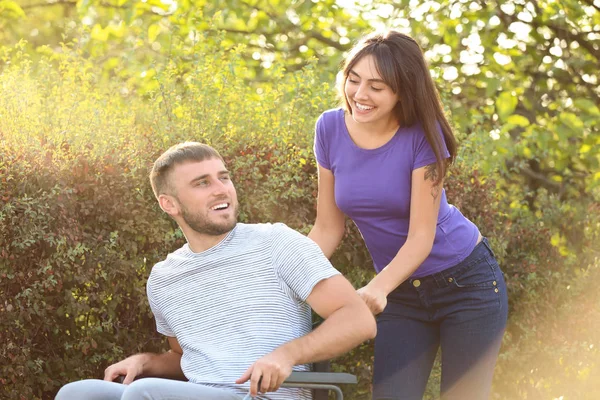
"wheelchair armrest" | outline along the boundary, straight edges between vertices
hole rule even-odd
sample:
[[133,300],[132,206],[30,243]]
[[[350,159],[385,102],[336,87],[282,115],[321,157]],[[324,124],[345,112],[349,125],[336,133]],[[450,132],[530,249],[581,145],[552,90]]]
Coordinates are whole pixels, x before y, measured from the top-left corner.
[[[331,384],[335,385],[340,384],[356,384],[357,380],[356,376],[346,373],[322,372],[292,372],[290,376],[285,381],[285,383],[306,383],[327,384]],[[125,377],[126,376],[120,375],[115,380],[115,382],[122,383]]]
[[357,380],[356,376],[346,373],[322,372],[292,372],[290,376],[284,382],[288,384],[299,383],[332,384],[330,385],[346,384],[356,384]]

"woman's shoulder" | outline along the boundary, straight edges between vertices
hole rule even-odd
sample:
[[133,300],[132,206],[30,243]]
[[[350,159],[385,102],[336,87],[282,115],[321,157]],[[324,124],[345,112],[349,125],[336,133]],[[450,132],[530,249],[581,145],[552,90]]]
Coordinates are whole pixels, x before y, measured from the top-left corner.
[[330,135],[334,132],[343,132],[345,125],[345,111],[341,108],[334,108],[325,111],[321,114],[317,121],[316,125],[317,131],[326,132]]
[[417,121],[411,125],[405,126],[400,127],[397,137],[399,138],[397,141],[402,147],[409,146],[414,149],[417,147],[420,142],[426,138],[425,135],[422,124]]
[[[421,121],[416,121],[413,125],[401,128],[406,139],[411,141],[415,147],[419,147],[429,142],[428,141],[424,126]],[[443,133],[440,125],[436,121],[436,127],[441,139],[443,140]]]
[[415,121],[412,125],[408,126],[405,126],[401,128],[403,131],[405,135],[420,136],[424,136],[425,133],[423,127],[422,123],[419,121]]

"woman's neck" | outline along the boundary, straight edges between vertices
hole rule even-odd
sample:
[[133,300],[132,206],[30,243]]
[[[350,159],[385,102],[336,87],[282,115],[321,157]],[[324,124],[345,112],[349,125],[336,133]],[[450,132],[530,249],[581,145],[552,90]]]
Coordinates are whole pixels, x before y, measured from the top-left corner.
[[357,146],[367,149],[373,149],[381,146],[388,142],[395,134],[397,132],[400,125],[396,118],[391,115],[389,119],[379,120],[371,122],[356,122],[350,114],[346,114],[345,120],[347,128],[353,141],[354,141]]

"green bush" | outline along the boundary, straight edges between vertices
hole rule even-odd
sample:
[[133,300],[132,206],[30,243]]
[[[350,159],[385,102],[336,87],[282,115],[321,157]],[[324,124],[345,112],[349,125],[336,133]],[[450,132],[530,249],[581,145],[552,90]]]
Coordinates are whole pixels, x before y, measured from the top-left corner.
[[67,46],[61,56],[50,55],[34,66],[17,46],[0,76],[0,169],[2,176],[0,183],[0,251],[2,360],[0,392],[3,398],[51,398],[63,383],[87,377],[101,377],[104,367],[132,352],[164,349],[163,341],[156,332],[145,294],[145,283],[152,265],[183,243],[182,234],[157,206],[146,178],[152,161],[171,144],[187,140],[206,141],[221,151],[233,172],[242,201],[241,218],[245,221],[281,220],[299,228],[315,217],[311,194],[315,188],[315,168],[311,156],[312,131],[317,113],[326,107],[325,98],[317,94],[311,68],[291,74],[274,71],[280,84],[261,88],[247,86],[235,73],[243,66],[236,52],[229,54],[201,48],[195,49],[206,56],[197,62],[197,70],[182,76],[173,62],[155,78],[157,88],[140,97],[123,82],[102,83],[91,71],[91,63]]
[[[181,232],[158,208],[146,178],[152,161],[172,144],[188,140],[207,142],[221,151],[233,173],[241,204],[242,222],[282,221],[306,234],[315,218],[316,172],[312,149],[314,123],[320,112],[335,105],[331,87],[317,80],[312,65],[298,72],[271,71],[271,83],[249,85],[243,80],[245,64],[239,48],[228,52],[200,41],[195,48],[179,55],[196,68],[179,71],[176,57],[163,69],[153,69],[143,89],[113,77],[110,81],[95,72],[93,60],[84,58],[74,47],[64,46],[61,53],[42,54],[40,63],[32,63],[22,50],[24,43],[0,55],[5,62],[0,73],[0,328],[0,397],[11,399],[50,399],[66,381],[102,376],[104,367],[133,352],[164,350],[165,342],[157,333],[145,296],[145,283],[152,265],[184,242]],[[495,399],[589,398],[598,389],[596,356],[597,320],[576,312],[583,309],[597,315],[598,296],[590,289],[598,274],[598,253],[591,251],[600,231],[597,204],[583,210],[567,208],[548,196],[543,214],[531,213],[498,196],[493,178],[483,175],[477,165],[478,149],[468,138],[463,140],[463,152],[447,181],[448,197],[489,236],[508,279],[511,311],[509,325],[494,384]],[[359,288],[373,276],[372,264],[357,229],[349,222],[348,231],[332,262]],[[373,343],[367,343],[335,361],[334,368],[359,375],[359,386],[347,389],[348,399],[369,399]],[[428,399],[437,397],[440,373],[437,365],[427,391]],[[577,237],[579,254],[564,243]],[[589,217],[579,220],[581,212]]]
[[175,235],[170,223],[160,219],[159,214],[150,202],[131,187],[131,174],[124,173],[126,165],[116,166],[113,173],[107,174],[107,164],[88,163],[84,156],[78,156],[63,165],[71,170],[50,167],[44,157],[3,145],[0,163],[6,178],[1,190],[4,202],[0,210],[0,242],[2,250],[0,257],[0,276],[2,280],[2,358],[10,361],[2,364],[2,394],[8,398],[48,398],[65,382],[76,376],[101,376],[102,366],[130,352],[145,348],[158,349],[162,342],[155,334],[151,313],[144,299],[144,284],[151,266],[172,246]]

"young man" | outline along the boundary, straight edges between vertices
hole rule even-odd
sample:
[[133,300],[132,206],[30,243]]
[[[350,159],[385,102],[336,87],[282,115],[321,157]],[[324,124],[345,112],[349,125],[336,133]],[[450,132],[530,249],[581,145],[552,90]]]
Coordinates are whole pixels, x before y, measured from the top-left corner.
[[[310,392],[302,389],[278,388],[294,369],[301,371],[309,369],[306,364],[340,355],[375,335],[376,327],[372,314],[348,281],[335,270],[314,242],[282,224],[237,224],[238,206],[236,191],[221,157],[212,147],[197,143],[184,143],[171,147],[155,161],[150,177],[152,187],[162,209],[176,221],[187,239],[185,245],[154,266],[147,284],[148,299],[156,320],[158,331],[167,337],[171,350],[162,354],[137,354],[106,368],[104,380],[86,380],[65,385],[55,399],[189,399],[240,400],[249,395],[260,399],[283,400],[310,399]],[[325,320],[313,332],[311,321],[311,308]],[[112,381],[120,375],[125,376],[124,385]],[[141,376],[156,377],[135,380]]]

